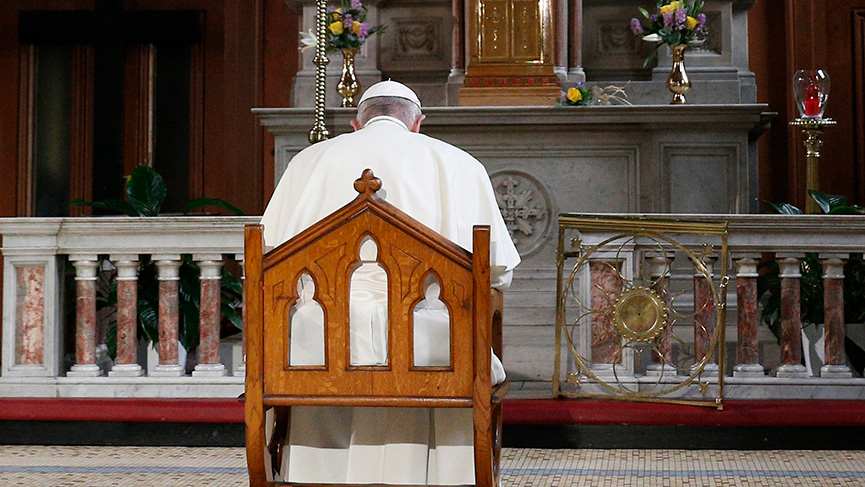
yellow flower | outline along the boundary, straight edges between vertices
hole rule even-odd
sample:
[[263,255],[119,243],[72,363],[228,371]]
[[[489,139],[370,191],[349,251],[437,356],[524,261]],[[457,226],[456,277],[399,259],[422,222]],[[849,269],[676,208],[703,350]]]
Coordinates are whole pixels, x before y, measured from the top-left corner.
[[574,103],[578,102],[582,100],[582,94],[578,88],[574,87],[575,88],[570,88],[567,93],[567,97],[570,101]]
[[342,13],[342,8],[338,8],[333,12],[332,17],[333,15],[333,20],[339,20]]
[[343,24],[341,21],[337,21],[330,24],[328,28],[334,35],[338,36],[342,34],[343,34],[344,29],[343,28]]
[[660,12],[663,14],[669,13],[673,13],[680,8],[680,1],[675,1],[668,3],[670,4],[665,5],[660,8]]
[[352,28],[352,33],[357,34],[359,31],[361,24],[361,22],[357,21],[353,21]]
[[686,19],[686,23],[685,25],[687,30],[692,30],[696,27],[698,22],[697,21],[694,17],[688,16]]

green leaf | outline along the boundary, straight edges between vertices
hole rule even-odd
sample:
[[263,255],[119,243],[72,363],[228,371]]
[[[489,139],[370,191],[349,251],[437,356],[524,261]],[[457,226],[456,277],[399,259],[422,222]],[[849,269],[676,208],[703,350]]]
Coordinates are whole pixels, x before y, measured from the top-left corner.
[[126,186],[126,193],[132,205],[141,216],[158,216],[162,205],[167,195],[167,188],[162,177],[153,169],[147,166],[140,165],[135,168],[127,179]]
[[638,8],[638,9],[644,17],[644,18],[648,19],[650,18],[650,14],[649,13],[645,8],[639,7]]
[[114,211],[130,216],[138,216],[139,214],[135,207],[125,201],[114,200],[87,202],[80,198],[72,201],[71,206],[87,206]]
[[865,213],[865,207],[857,205],[845,205],[841,206],[835,206],[827,213],[837,215],[857,215]]
[[108,351],[108,355],[112,360],[116,360],[117,350],[117,321],[112,321],[108,326],[106,330],[106,335],[105,340]]
[[138,301],[138,318],[144,340],[157,344],[159,339],[158,332],[158,313],[156,307],[148,300],[142,299]]
[[675,45],[680,44],[682,39],[681,37],[681,33],[680,31],[676,31],[669,36],[669,42],[671,45]]
[[182,345],[186,350],[190,350],[198,341],[199,337],[199,307],[193,303],[182,300],[179,304],[179,334],[178,338]]
[[773,208],[776,212],[780,214],[791,215],[801,215],[805,213],[798,208],[788,203],[782,203],[778,204],[770,202],[765,200],[761,200],[762,202],[767,204]]
[[847,204],[847,197],[842,195],[829,195],[817,190],[807,190],[808,194],[814,199],[823,211],[825,213],[830,213],[832,209],[839,206],[843,206]]
[[186,203],[183,208],[183,213],[186,214],[191,212],[197,209],[210,206],[225,209],[233,214],[242,216],[247,214],[237,207],[221,199],[215,198],[195,198]]

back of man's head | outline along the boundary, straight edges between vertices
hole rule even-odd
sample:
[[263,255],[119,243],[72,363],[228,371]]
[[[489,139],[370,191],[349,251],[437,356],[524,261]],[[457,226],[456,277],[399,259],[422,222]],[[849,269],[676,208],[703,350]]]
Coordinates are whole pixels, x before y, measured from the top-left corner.
[[377,96],[361,102],[358,108],[357,119],[361,126],[365,125],[370,119],[379,116],[388,116],[393,117],[403,122],[407,127],[411,128],[422,115],[420,107],[413,102],[405,98],[393,96]]

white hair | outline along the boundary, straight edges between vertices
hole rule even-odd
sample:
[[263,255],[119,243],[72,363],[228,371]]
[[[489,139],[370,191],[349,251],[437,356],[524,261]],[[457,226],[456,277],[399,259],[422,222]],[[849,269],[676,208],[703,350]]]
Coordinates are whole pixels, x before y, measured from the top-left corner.
[[358,108],[357,119],[361,125],[365,125],[368,121],[374,117],[384,115],[390,116],[396,118],[405,123],[410,129],[422,114],[421,109],[416,104],[409,100],[401,97],[383,96],[366,99]]

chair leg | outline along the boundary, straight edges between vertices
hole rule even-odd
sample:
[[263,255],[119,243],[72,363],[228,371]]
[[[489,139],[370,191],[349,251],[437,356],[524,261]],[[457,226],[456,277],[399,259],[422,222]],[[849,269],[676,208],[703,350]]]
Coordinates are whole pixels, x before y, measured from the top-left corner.
[[475,471],[476,487],[494,487],[493,468],[493,433],[492,412],[490,402],[485,401],[483,402],[476,402],[473,409],[474,423],[474,439]]
[[246,448],[247,464],[249,475],[250,487],[265,487],[272,479],[272,475],[267,475],[270,471],[270,461],[266,443],[266,413],[261,403],[255,404],[250,402],[247,397],[246,410]]

